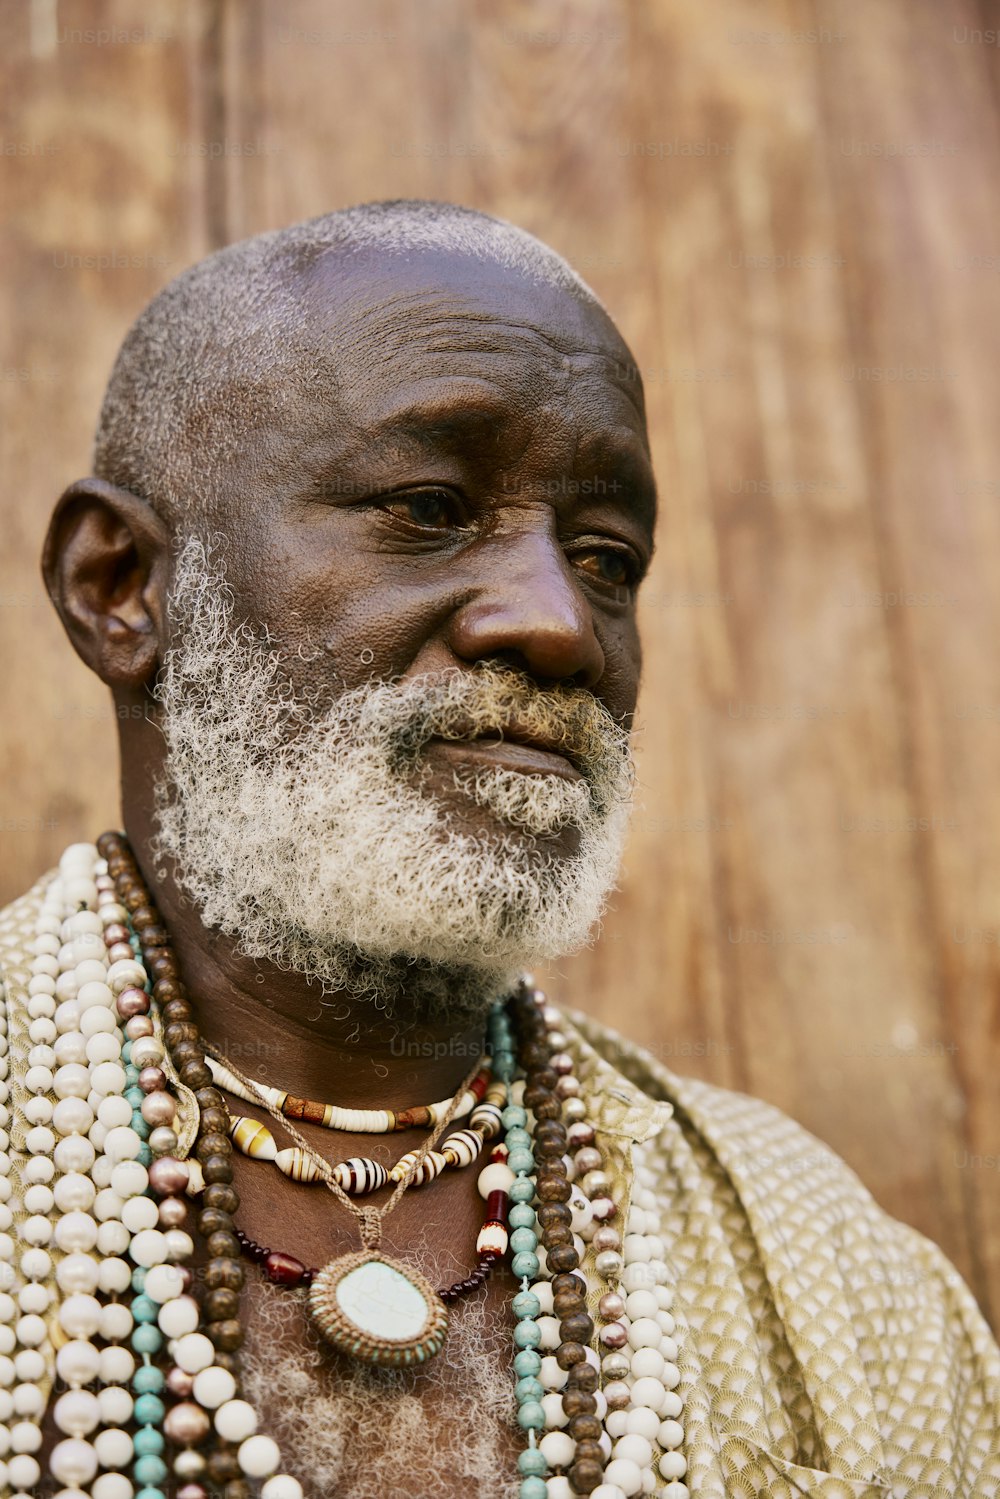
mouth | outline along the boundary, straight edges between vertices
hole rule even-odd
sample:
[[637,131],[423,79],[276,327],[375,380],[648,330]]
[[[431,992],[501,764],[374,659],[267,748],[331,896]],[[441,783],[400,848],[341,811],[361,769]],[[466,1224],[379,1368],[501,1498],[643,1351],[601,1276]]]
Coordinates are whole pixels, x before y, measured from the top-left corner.
[[481,735],[462,738],[447,738],[436,736],[428,742],[427,749],[453,762],[475,762],[527,774],[553,774],[569,780],[583,780],[582,771],[565,747],[526,732],[513,725],[502,731],[490,731]]

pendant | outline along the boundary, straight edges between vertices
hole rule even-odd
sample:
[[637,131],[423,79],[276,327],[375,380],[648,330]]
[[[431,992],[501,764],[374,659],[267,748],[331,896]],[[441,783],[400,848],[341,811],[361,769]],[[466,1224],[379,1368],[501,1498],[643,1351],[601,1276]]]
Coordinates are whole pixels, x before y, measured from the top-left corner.
[[419,1365],[439,1352],[444,1342],[448,1318],[446,1307],[424,1275],[382,1255],[377,1249],[368,1249],[330,1262],[317,1273],[310,1286],[308,1306],[313,1323],[326,1341],[345,1354],[371,1364],[404,1367]]

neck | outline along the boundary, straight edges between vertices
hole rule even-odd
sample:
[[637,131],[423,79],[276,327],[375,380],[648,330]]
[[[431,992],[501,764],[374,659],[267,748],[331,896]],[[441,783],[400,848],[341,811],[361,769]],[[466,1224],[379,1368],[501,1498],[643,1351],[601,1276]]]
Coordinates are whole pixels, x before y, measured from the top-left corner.
[[453,1094],[483,1049],[487,1005],[474,1017],[428,1019],[396,1010],[390,1017],[379,1004],[379,997],[360,998],[346,991],[324,992],[304,975],[241,954],[237,940],[207,928],[182,892],[174,869],[167,864],[165,878],[158,878],[149,849],[149,838],[125,820],[133,852],[166,924],[196,1013],[202,1038],[253,1079],[303,1097],[356,1108],[401,1107],[440,1100]]

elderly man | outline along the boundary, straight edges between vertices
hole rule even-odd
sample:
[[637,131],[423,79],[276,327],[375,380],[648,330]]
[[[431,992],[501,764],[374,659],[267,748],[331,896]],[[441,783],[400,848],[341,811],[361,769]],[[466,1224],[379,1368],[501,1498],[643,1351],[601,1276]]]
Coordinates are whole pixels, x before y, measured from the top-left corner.
[[673,1075],[599,1025],[547,1007],[524,970],[584,942],[616,877],[630,794],[629,731],[640,675],[635,599],[652,553],[655,489],[634,359],[598,300],[557,255],[514,226],[449,204],[368,204],[227,248],[178,277],[143,313],[123,344],[101,413],[93,476],[62,495],[45,545],[45,580],[76,651],[113,691],[120,728],[124,830],[72,848],[1,923],[6,1008],[0,1376],[6,1492],[117,1499],[361,1496],[431,1499],[669,1496],[994,1496],[1000,1489],[1000,1357],[968,1290],[933,1245],[885,1216],[838,1158],[769,1106]]

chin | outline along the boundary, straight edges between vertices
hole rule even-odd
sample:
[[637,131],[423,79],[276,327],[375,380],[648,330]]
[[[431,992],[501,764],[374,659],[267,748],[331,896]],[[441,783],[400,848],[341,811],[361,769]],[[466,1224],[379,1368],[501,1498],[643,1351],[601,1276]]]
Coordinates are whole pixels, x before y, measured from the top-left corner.
[[466,807],[463,813],[456,813],[450,823],[449,831],[459,833],[494,846],[501,842],[506,845],[536,852],[539,859],[548,862],[554,858],[570,858],[580,853],[582,834],[576,826],[570,825],[552,832],[538,833],[502,819],[483,809]]
[[467,788],[449,781],[436,783],[428,777],[423,783],[423,789],[430,792],[444,815],[443,830],[445,836],[457,835],[471,838],[491,847],[505,845],[527,850],[536,849],[540,858],[550,860],[553,856],[568,858],[578,854],[582,846],[583,834],[577,823],[569,822],[560,827],[542,831],[527,827],[516,820],[501,816],[490,807],[479,804]]

